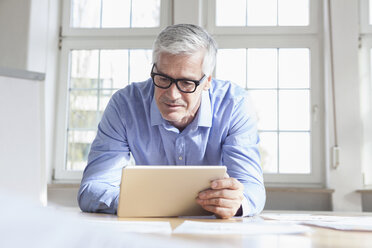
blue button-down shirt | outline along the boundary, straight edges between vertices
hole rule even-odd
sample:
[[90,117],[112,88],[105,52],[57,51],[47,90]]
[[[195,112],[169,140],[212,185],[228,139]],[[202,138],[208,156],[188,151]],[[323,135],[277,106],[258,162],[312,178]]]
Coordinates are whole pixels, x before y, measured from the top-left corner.
[[137,165],[226,165],[229,176],[238,179],[244,186],[243,216],[258,214],[263,209],[266,198],[258,148],[259,141],[254,112],[248,98],[245,90],[227,81],[212,80],[211,88],[207,91],[203,91],[200,107],[193,121],[181,132],[162,117],[154,98],[154,86],[151,79],[140,83],[133,83],[115,93],[108,104],[98,127],[97,135],[92,144],[88,160],[88,164],[84,172],[78,196],[79,205],[83,211],[94,212],[116,213],[117,210],[122,168],[129,163],[131,153]]

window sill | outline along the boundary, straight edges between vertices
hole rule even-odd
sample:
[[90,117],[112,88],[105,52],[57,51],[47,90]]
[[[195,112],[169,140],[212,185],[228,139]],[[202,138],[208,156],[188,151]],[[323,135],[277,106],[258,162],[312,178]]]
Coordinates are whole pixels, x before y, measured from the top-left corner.
[[78,188],[80,187],[80,183],[76,182],[77,181],[74,181],[70,182],[62,182],[64,183],[57,182],[53,182],[47,185],[48,189],[65,189]]
[[365,212],[372,212],[372,188],[364,188],[366,189],[361,189],[354,191],[361,194],[362,206],[362,211]]
[[317,193],[330,194],[334,193],[335,190],[334,189],[322,188],[313,188],[291,187],[266,187],[266,191],[269,192],[282,192],[305,193]]
[[372,188],[367,188],[369,189],[362,189],[356,190],[357,193],[366,194],[372,194]]

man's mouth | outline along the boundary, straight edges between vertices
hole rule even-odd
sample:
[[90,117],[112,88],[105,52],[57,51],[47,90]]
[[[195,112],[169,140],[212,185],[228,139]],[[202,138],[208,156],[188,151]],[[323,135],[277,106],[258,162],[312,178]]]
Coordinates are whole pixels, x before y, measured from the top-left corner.
[[166,106],[170,108],[176,108],[183,107],[183,105],[177,104],[175,104],[165,103]]

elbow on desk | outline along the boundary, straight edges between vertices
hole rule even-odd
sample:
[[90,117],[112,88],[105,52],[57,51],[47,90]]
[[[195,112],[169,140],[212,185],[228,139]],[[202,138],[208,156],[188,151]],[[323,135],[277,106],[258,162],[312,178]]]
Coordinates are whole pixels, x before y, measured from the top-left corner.
[[260,190],[253,192],[250,195],[249,193],[246,195],[245,196],[247,199],[251,208],[249,211],[248,216],[252,216],[260,214],[263,210],[266,202],[266,191],[264,187],[260,188]]
[[[79,190],[77,198],[78,204],[80,208],[83,212],[100,213],[116,214],[117,207],[118,203],[118,198],[119,190],[115,186],[112,190],[104,189],[100,188],[99,184],[91,182],[87,183],[82,183]],[[98,187],[101,190],[97,190]]]
[[79,207],[83,212],[95,212],[88,206],[90,205],[89,203],[90,201],[87,196],[88,193],[86,191],[87,185],[83,185],[82,183],[78,192],[77,199]]

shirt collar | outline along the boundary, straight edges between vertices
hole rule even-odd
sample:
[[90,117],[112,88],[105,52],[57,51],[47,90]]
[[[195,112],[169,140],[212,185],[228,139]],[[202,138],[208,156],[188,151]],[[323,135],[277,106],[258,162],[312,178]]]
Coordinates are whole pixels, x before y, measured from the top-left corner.
[[159,125],[163,123],[164,119],[163,119],[159,110],[156,103],[155,98],[154,96],[151,103],[150,119],[151,121],[151,126]]
[[[212,122],[211,101],[210,103],[209,91],[205,91],[203,90],[202,92],[201,103],[197,114],[191,125],[193,124],[198,126],[211,127]],[[159,125],[163,123],[167,123],[165,121],[162,117],[155,100],[155,97],[152,98],[151,105],[150,118],[152,126]]]
[[209,91],[204,91],[203,89],[202,93],[201,104],[199,108],[199,110],[196,117],[197,118],[196,121],[197,126],[211,127],[212,123],[212,119],[211,104],[209,95]]

